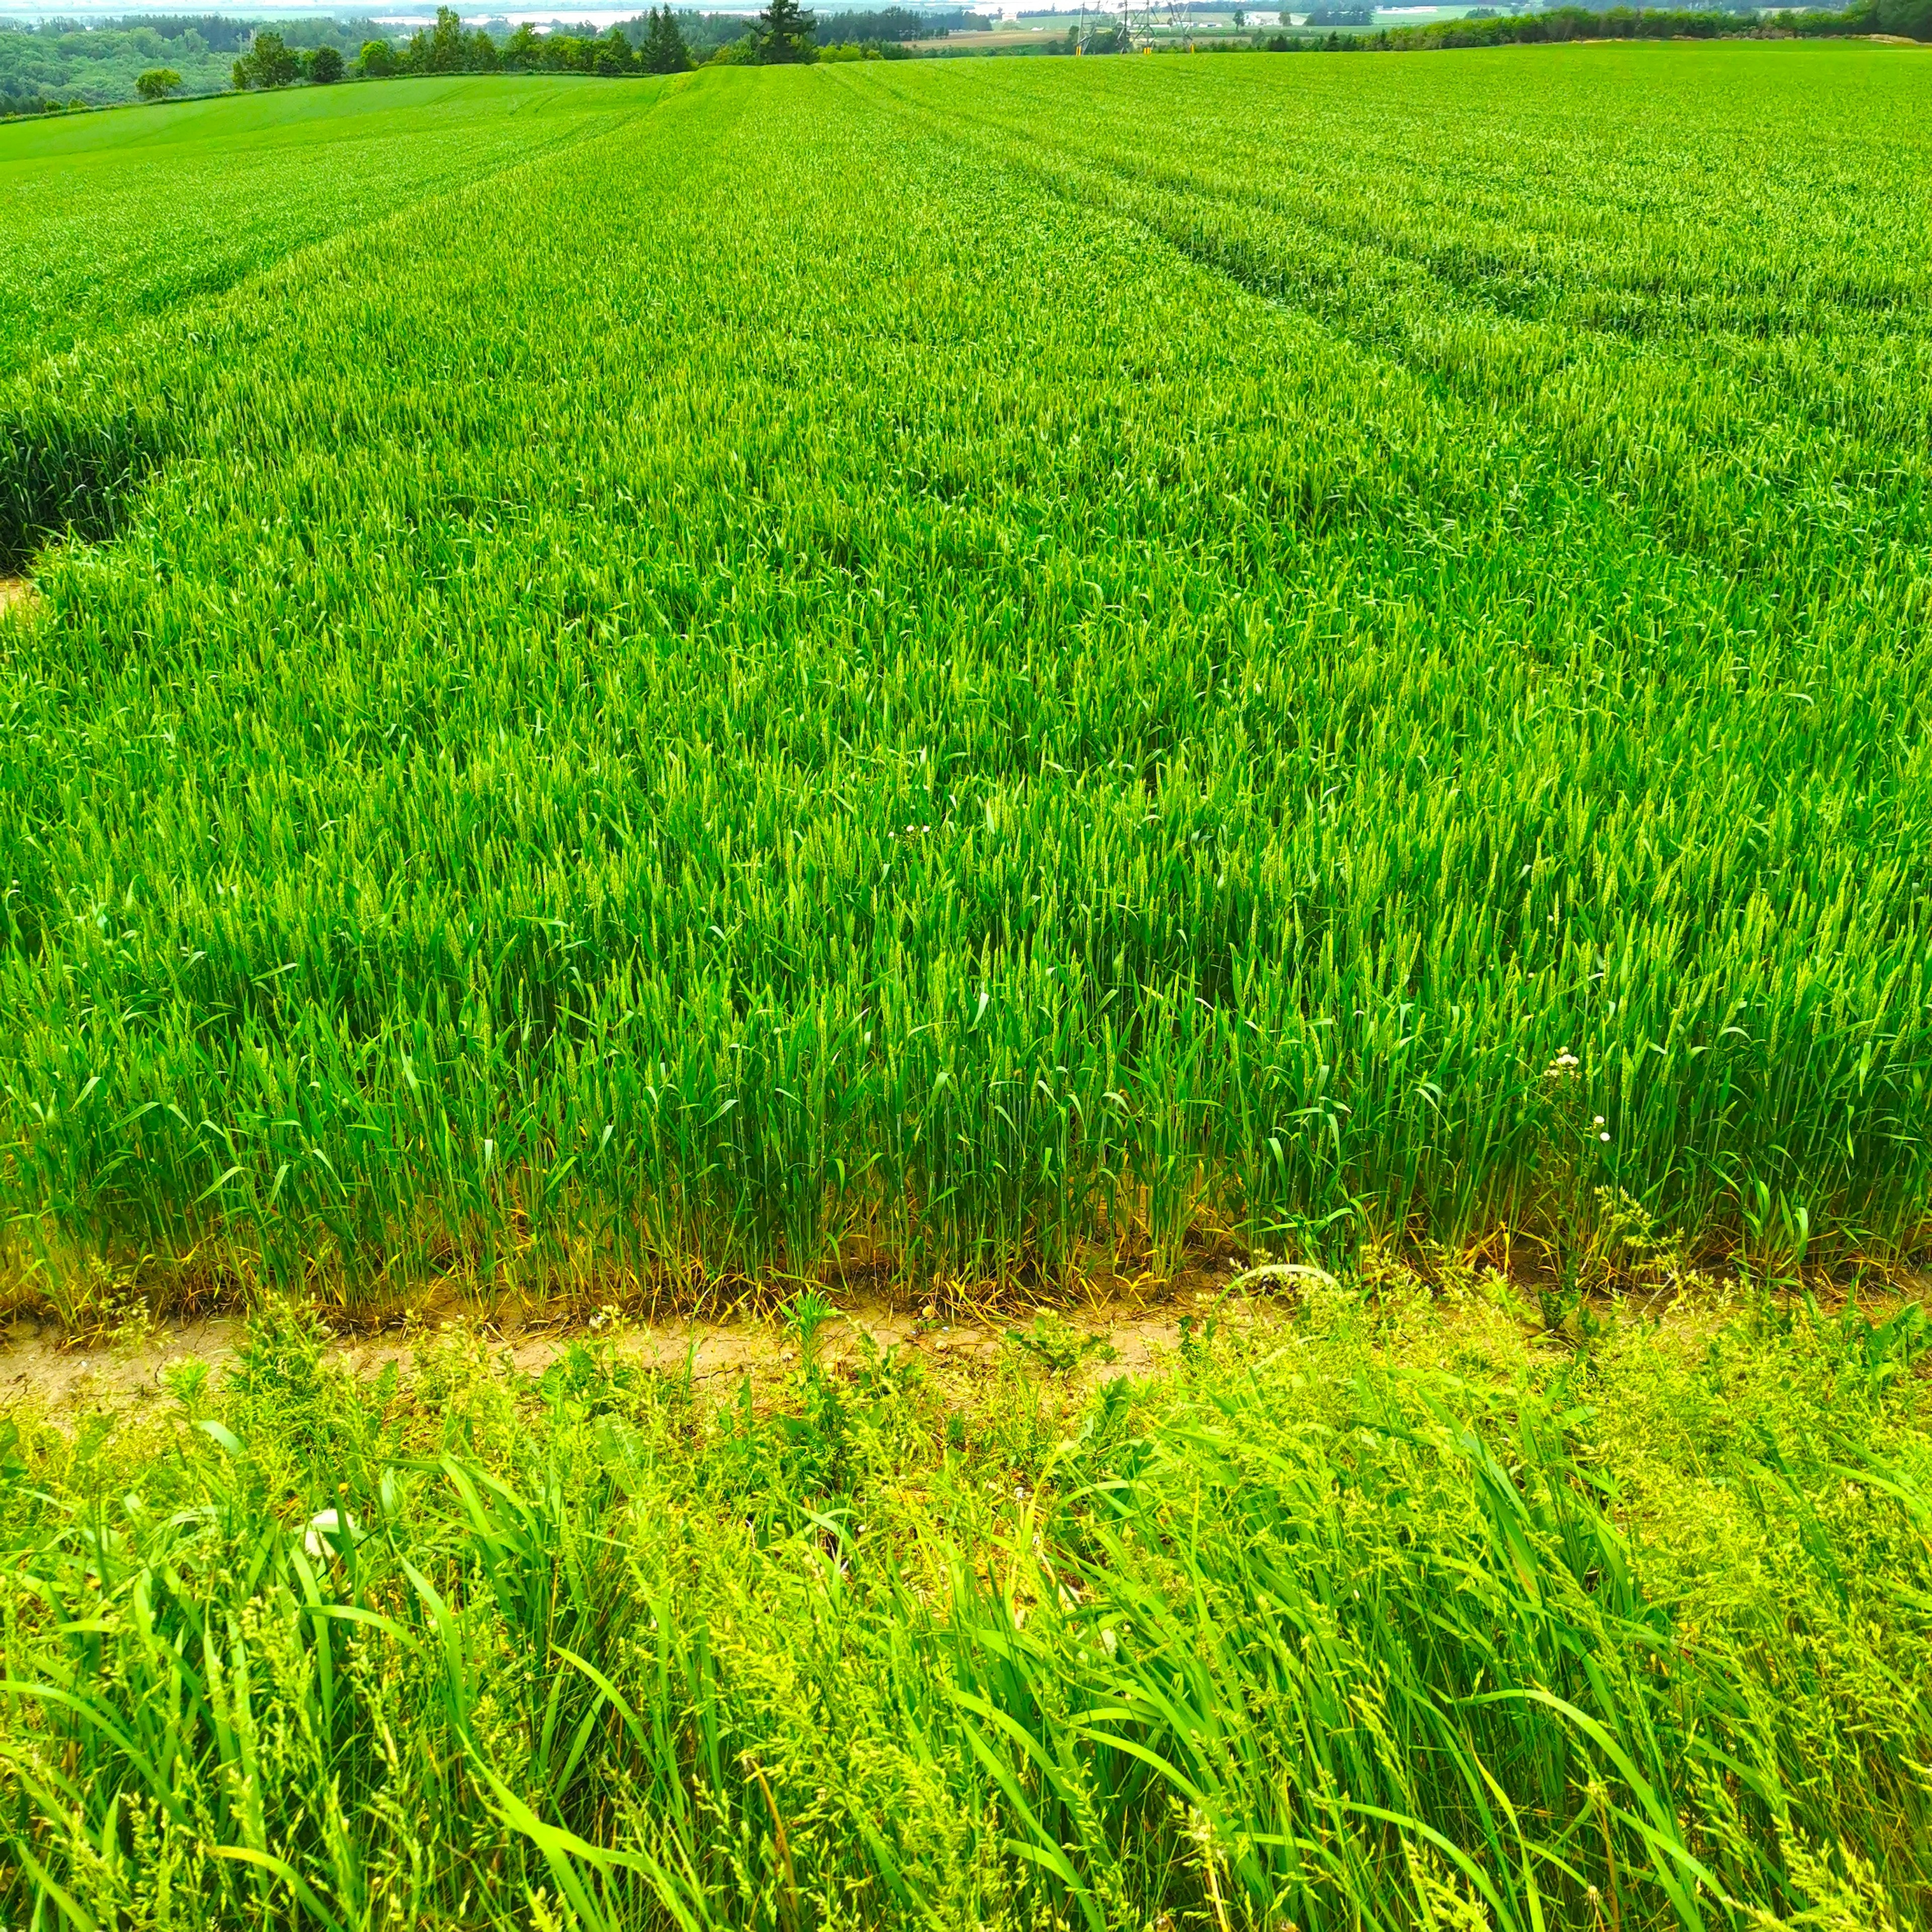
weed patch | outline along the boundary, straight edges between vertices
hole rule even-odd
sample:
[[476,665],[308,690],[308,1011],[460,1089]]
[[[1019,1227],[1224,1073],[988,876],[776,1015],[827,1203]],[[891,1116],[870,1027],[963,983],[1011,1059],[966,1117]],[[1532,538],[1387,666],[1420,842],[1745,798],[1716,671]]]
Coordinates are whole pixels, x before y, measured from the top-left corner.
[[[1550,1349],[1516,1324],[1346,1281],[1294,1310],[1240,1300],[1162,1374],[1086,1388],[1028,1356],[964,1384],[905,1350],[832,1354],[795,1304],[790,1366],[759,1400],[639,1364],[611,1320],[530,1376],[460,1328],[418,1338],[413,1364],[370,1380],[346,1373],[306,1310],[264,1308],[218,1378],[190,1363],[148,1409],[58,1433],[17,1408],[0,1433],[0,1595],[10,1678],[0,1718],[0,1898],[15,1918],[57,1894],[88,1912],[225,1926],[253,1909],[255,1870],[285,1873],[274,1914],[292,1923],[381,1927],[406,1884],[412,1923],[473,1922],[540,1906],[556,1925],[1006,1923],[1425,1923],[1448,1912],[1497,1926],[1802,1922],[1918,1923],[1932,1895],[1932,1820],[1912,1767],[1926,1761],[1932,1463],[1922,1312],[1715,1306],[1610,1324],[1586,1354]],[[236,1736],[255,1738],[256,1777],[232,1769]]]

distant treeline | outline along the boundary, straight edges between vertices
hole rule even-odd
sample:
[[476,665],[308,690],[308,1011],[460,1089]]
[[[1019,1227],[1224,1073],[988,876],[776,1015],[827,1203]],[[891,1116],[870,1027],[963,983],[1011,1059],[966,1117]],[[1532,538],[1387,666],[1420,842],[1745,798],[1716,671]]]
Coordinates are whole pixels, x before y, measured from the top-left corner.
[[960,8],[947,11],[916,12],[903,7],[894,6],[877,10],[853,10],[818,14],[816,38],[820,46],[871,42],[902,42],[946,36],[953,32],[989,31],[995,21]]
[[1252,44],[1267,51],[1407,51],[1620,38],[1823,38],[1883,33],[1932,41],[1932,0],[1856,0],[1841,12],[1793,11],[1750,13],[1725,6],[1693,10],[1568,6],[1507,16],[1468,17],[1425,25],[1351,32],[1332,31],[1324,36],[1279,33],[1258,39]]
[[[990,28],[994,21],[962,8],[920,11],[896,5],[877,10],[853,9],[816,13],[813,40],[821,50],[850,45],[890,45]],[[695,58],[702,62],[724,48],[742,45],[753,28],[752,19],[746,14],[680,10],[676,17],[683,38]],[[646,16],[640,15],[635,20],[620,23],[621,30],[634,42],[646,31]]]
[[497,72],[578,72],[604,76],[680,72],[704,61],[726,63],[904,56],[904,41],[986,23],[962,8],[924,16],[898,7],[879,11],[848,11],[818,20],[790,0],[771,0],[760,15],[680,14],[668,4],[593,36],[562,31],[542,34],[526,22],[500,42],[483,29],[465,29],[452,10],[440,8],[435,27],[420,32],[401,47],[375,41],[363,47],[351,74],[357,77],[382,77],[394,74]]
[[[230,86],[231,62],[250,43],[256,23],[218,15],[157,15],[95,26],[58,20],[26,27],[0,23],[0,114],[116,104],[136,99],[139,76],[144,72],[164,68],[176,74],[183,93],[213,93]],[[318,18],[287,20],[280,29],[290,47],[309,52],[327,46],[347,58],[383,29],[370,20]]]
[[[94,25],[59,20],[28,28],[0,25],[0,116],[120,104],[138,98],[401,74],[511,71],[576,72],[609,75],[674,70],[708,60],[755,58],[758,38],[754,22],[744,14],[678,10],[652,8],[601,34],[565,29],[546,34],[526,24],[507,34],[466,28],[449,9],[406,40],[369,18],[279,20],[271,25],[216,14],[152,16]],[[986,28],[992,21],[962,7],[922,12],[896,4],[880,10],[847,9],[820,16],[803,37],[822,58],[892,57],[910,41]]]

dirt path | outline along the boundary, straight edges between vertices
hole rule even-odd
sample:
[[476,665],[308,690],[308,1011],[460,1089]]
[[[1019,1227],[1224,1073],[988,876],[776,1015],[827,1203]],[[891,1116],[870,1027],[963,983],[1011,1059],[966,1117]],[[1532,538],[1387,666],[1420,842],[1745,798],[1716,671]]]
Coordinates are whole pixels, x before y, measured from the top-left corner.
[[16,610],[27,614],[40,603],[38,593],[31,583],[20,578],[0,574],[0,616]]
[[[220,1317],[158,1325],[138,1337],[92,1346],[76,1344],[55,1325],[22,1320],[0,1334],[0,1414],[27,1408],[60,1425],[101,1410],[131,1409],[166,1396],[161,1371],[183,1358],[203,1361],[217,1372],[232,1360],[245,1332],[238,1318]],[[777,1323],[748,1318],[728,1322],[675,1321],[626,1328],[620,1336],[620,1352],[665,1373],[688,1373],[699,1384],[732,1381],[748,1373],[755,1384],[778,1379],[796,1364],[796,1347]],[[866,1348],[908,1347],[937,1366],[963,1369],[992,1363],[1010,1343],[1007,1330],[1028,1325],[1018,1316],[997,1322],[925,1320],[900,1308],[862,1304],[842,1311],[820,1332],[818,1358],[829,1363],[858,1358]],[[1113,1310],[1056,1318],[1052,1335],[1084,1357],[1099,1378],[1150,1374],[1178,1345],[1186,1304],[1172,1303],[1147,1310]],[[524,1374],[538,1376],[572,1344],[597,1334],[580,1322],[499,1330],[484,1324],[478,1330]],[[393,1362],[406,1376],[418,1348],[434,1330],[340,1337],[329,1350],[360,1376],[374,1378]]]

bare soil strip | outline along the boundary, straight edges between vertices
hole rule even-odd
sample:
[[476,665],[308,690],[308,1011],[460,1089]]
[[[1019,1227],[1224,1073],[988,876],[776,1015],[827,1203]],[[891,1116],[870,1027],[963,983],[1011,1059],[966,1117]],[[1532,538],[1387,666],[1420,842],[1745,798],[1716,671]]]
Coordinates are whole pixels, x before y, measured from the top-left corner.
[[[0,1416],[23,1410],[66,1427],[92,1412],[130,1410],[167,1397],[162,1371],[182,1359],[200,1360],[217,1372],[231,1364],[245,1336],[239,1319],[219,1317],[161,1324],[116,1340],[79,1345],[56,1324],[21,1321],[0,1334]],[[751,1318],[724,1322],[688,1321],[626,1325],[617,1332],[619,1351],[653,1370],[707,1384],[749,1376],[755,1390],[796,1370],[796,1350],[778,1324]],[[1006,1329],[1025,1323],[931,1320],[884,1304],[854,1306],[827,1324],[818,1346],[818,1359],[828,1364],[860,1358],[867,1348],[908,1348],[940,1372],[990,1366],[1007,1344]],[[1089,1352],[1090,1372],[1096,1379],[1151,1374],[1178,1345],[1186,1305],[1170,1304],[1156,1310],[1095,1311],[1071,1325],[1100,1345]],[[477,1335],[524,1375],[538,1376],[574,1343],[603,1339],[597,1328],[579,1322],[500,1330],[477,1323]],[[339,1337],[329,1352],[361,1376],[375,1377],[393,1363],[406,1378],[418,1348],[436,1338],[436,1329]]]
[[0,574],[0,616],[17,610],[28,614],[40,604],[40,595],[32,584],[23,579]]

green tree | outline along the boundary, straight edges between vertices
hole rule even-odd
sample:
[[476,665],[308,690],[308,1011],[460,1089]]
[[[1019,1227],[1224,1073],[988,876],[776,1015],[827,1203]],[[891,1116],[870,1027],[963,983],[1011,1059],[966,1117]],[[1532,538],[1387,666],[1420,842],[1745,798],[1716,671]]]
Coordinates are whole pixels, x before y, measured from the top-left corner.
[[439,6],[434,30],[418,32],[412,38],[401,63],[410,72],[446,74],[466,71],[469,64],[466,40],[458,14],[447,6]]
[[670,4],[666,4],[661,10],[654,7],[650,12],[649,30],[640,54],[646,71],[659,74],[685,72],[692,66],[691,56]]
[[606,34],[592,44],[591,64],[592,72],[608,77],[622,75],[634,70],[634,57],[631,45],[620,28],[614,26]]
[[797,0],[768,0],[764,10],[758,16],[754,25],[758,61],[763,64],[811,61],[815,56],[814,16],[801,9]]
[[333,46],[326,46],[314,50],[305,59],[304,64],[306,77],[311,84],[327,85],[340,82],[344,77],[344,64],[340,52]]
[[390,77],[397,74],[398,62],[394,45],[385,40],[372,39],[362,44],[356,65],[364,76],[372,78]]
[[162,68],[146,70],[138,76],[136,82],[136,90],[142,100],[152,102],[164,100],[182,86],[181,74],[173,69]]
[[248,52],[235,62],[232,71],[234,83],[238,90],[250,88],[277,88],[291,85],[300,75],[299,57],[286,44],[280,33],[263,28],[255,32]]
[[1879,32],[1932,42],[1932,0],[1878,0],[1876,17]]

